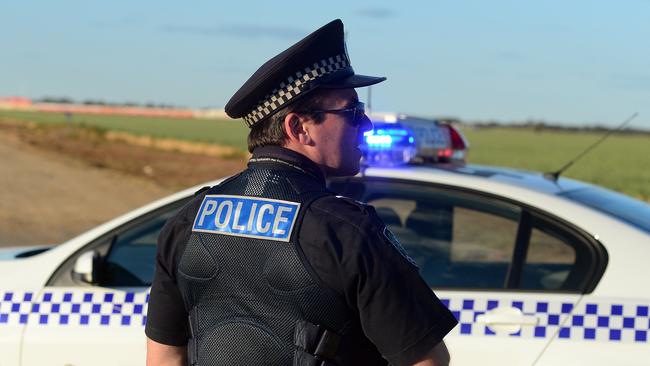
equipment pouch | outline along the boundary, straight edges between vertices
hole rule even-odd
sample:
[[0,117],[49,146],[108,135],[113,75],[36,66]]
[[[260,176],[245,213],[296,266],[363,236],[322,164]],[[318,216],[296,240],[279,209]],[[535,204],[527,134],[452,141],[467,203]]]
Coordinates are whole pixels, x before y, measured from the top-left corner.
[[336,356],[340,342],[340,336],[337,334],[319,325],[313,324],[303,320],[298,320],[296,324],[294,336],[294,343],[296,347],[294,351],[294,359],[293,366],[335,366],[334,359]]

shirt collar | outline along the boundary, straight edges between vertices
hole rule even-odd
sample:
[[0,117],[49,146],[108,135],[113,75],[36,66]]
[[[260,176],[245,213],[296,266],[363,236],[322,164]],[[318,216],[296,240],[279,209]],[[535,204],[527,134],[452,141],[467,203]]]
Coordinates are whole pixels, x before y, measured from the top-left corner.
[[249,161],[248,166],[251,167],[258,164],[268,164],[275,165],[280,168],[284,167],[302,172],[314,178],[324,185],[325,185],[325,178],[321,170],[318,165],[305,156],[292,150],[279,146],[264,146],[254,148],[253,155]]

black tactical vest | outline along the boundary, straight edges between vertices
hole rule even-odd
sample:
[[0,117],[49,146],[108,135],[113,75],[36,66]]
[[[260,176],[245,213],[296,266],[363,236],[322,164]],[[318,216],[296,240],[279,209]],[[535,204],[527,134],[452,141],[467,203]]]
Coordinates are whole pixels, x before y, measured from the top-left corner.
[[[190,365],[291,365],[294,357],[294,330],[297,322],[307,322],[319,325],[338,334],[344,333],[351,321],[351,312],[340,295],[320,285],[304,258],[297,241],[303,214],[312,201],[329,193],[321,183],[294,169],[274,169],[268,167],[249,169],[239,175],[208,191],[203,202],[212,197],[223,197],[233,200],[232,213],[236,211],[237,197],[252,197],[300,203],[296,218],[288,241],[284,241],[193,230],[179,264],[177,272],[178,285],[190,315],[191,339],[189,343]],[[250,214],[250,222],[246,217],[240,218],[239,226],[244,231],[262,223],[253,223],[254,218],[267,217],[267,226],[274,222],[269,215],[272,209],[259,213],[260,205],[255,205],[258,215]],[[215,213],[217,224],[226,225],[226,208]],[[214,206],[200,208],[193,226],[197,229],[202,209],[214,212]],[[287,218],[274,219],[281,222]]]

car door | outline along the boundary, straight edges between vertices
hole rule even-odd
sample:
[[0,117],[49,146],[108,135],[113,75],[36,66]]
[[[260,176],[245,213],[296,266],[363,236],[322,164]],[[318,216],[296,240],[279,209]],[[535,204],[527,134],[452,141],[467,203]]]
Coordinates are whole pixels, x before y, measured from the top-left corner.
[[566,323],[572,320],[571,313],[585,291],[600,271],[592,245],[560,223],[532,209],[503,198],[450,187],[389,179],[366,178],[332,181],[330,187],[335,191],[373,205],[380,216],[419,266],[421,275],[460,322],[445,339],[455,365],[532,365],[555,336],[566,337]]
[[[153,276],[157,236],[165,221],[174,214],[183,202],[178,202],[138,218],[90,243],[66,260],[53,275],[48,284],[33,303],[31,312],[37,314],[29,318],[23,337],[21,356],[23,366],[51,364],[56,365],[142,365],[145,361],[146,340],[144,330],[150,286]],[[93,284],[75,275],[73,269],[81,256],[93,256]]]

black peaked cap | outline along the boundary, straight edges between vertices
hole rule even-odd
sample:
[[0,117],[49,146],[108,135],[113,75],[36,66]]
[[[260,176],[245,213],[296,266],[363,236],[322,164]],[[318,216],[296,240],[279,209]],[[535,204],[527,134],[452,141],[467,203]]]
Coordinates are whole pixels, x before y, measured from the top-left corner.
[[384,81],[386,77],[379,77],[356,75],[351,67],[345,44],[343,25],[341,19],[336,19],[315,31],[262,65],[240,88],[231,98],[225,107],[225,112],[232,118],[243,118],[249,127],[266,119],[283,107],[301,98],[320,87],[327,88],[353,88],[367,86]]

